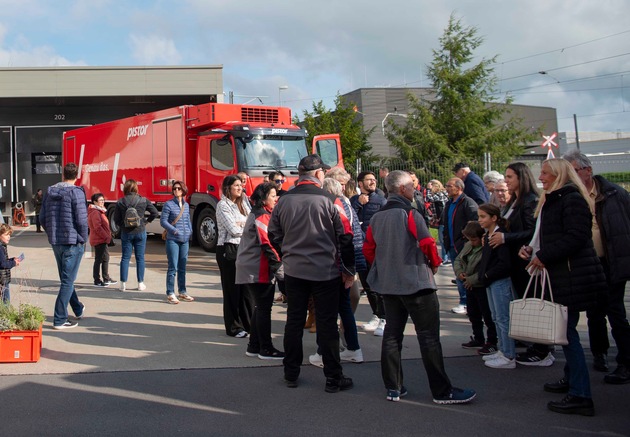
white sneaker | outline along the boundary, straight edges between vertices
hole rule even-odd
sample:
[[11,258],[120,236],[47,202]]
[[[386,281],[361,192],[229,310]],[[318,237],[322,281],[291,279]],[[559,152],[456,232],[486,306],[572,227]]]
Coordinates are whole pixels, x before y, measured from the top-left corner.
[[351,362],[358,363],[362,363],[364,360],[361,348],[354,351],[347,349],[341,352],[340,353],[340,357],[341,361]]
[[504,355],[502,353],[501,351],[498,351],[492,354],[482,356],[482,360],[484,361],[488,361],[493,360]]
[[502,354],[501,356],[496,358],[492,360],[485,361],[484,365],[491,368],[502,369],[516,369],[516,361],[513,359],[509,359]]
[[452,312],[456,314],[467,314],[467,308],[465,305],[461,305],[461,304],[451,309]]
[[146,286],[143,282],[139,282],[138,285],[138,289],[139,291],[143,291],[146,290]]
[[314,354],[309,356],[309,363],[313,365],[322,368],[324,367],[323,363],[322,356],[317,353]]
[[126,282],[122,282],[121,280],[119,287],[120,292],[121,291],[125,291],[126,289]]
[[366,331],[372,331],[376,330],[379,324],[380,320],[379,316],[373,315],[370,321],[366,323],[364,323],[362,327]]
[[384,329],[386,324],[386,320],[384,319],[380,319],[378,326],[374,331],[374,336],[380,336],[382,337],[384,333]]

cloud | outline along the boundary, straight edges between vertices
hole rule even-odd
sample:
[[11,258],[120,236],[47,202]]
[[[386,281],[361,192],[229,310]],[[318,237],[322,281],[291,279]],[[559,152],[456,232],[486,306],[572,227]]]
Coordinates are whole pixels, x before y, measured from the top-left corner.
[[131,34],[129,37],[129,42],[131,49],[131,55],[138,63],[146,65],[178,65],[182,62],[182,57],[178,51],[175,42],[171,39],[166,38],[155,34],[145,35]]

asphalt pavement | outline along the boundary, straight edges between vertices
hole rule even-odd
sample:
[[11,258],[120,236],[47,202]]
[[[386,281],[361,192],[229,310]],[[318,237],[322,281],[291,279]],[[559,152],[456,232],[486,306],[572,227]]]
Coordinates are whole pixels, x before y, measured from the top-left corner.
[[[12,303],[29,302],[41,306],[46,311],[41,358],[37,363],[0,363],[0,392],[3,400],[0,415],[2,436],[195,435],[244,436],[342,435],[347,436],[397,435],[470,436],[491,434],[517,436],[546,435],[565,436],[588,435],[629,436],[630,428],[627,401],[630,385],[614,386],[603,383],[603,373],[592,371],[590,375],[596,411],[595,417],[567,416],[549,412],[545,403],[563,396],[542,391],[542,384],[562,377],[563,352],[558,349],[554,366],[544,368],[519,366],[514,370],[488,369],[474,351],[461,348],[472,332],[467,317],[449,312],[458,302],[450,266],[441,267],[438,276],[442,342],[447,372],[454,386],[474,388],[478,397],[469,405],[440,406],[432,402],[412,324],[407,325],[403,349],[405,382],[410,394],[399,402],[387,402],[380,372],[380,338],[359,329],[359,339],[366,361],[361,364],[344,364],[344,373],[354,378],[354,389],[334,394],[325,393],[323,370],[309,365],[307,356],[315,351],[315,335],[304,330],[305,359],[297,389],[284,387],[281,361],[265,361],[244,356],[247,340],[225,336],[222,320],[222,298],[215,256],[191,247],[187,273],[188,293],[195,297],[195,302],[172,305],[166,302],[165,287],[166,257],[160,236],[149,236],[147,248],[146,291],[138,292],[133,258],[127,292],[119,292],[117,285],[101,289],[92,285],[92,256],[88,252],[82,262],[77,282],[78,297],[86,306],[86,314],[77,328],[61,331],[52,330],[52,312],[58,288],[57,267],[45,234],[36,234],[33,227],[15,229],[9,248],[10,257],[25,253],[25,263],[13,270]],[[273,305],[272,330],[275,346],[281,349],[286,305]],[[111,248],[110,275],[118,280],[120,244]],[[367,299],[362,297],[356,316],[359,324],[371,318]],[[588,348],[584,316],[578,326],[584,346]],[[608,355],[614,367],[614,348]],[[591,362],[590,350],[586,350],[587,360]]]

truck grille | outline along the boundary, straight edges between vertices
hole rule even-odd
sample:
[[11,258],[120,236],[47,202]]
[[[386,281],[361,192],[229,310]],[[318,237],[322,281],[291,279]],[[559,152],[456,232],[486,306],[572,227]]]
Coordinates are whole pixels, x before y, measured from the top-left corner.
[[241,113],[242,121],[256,123],[254,122],[263,123],[278,123],[278,109],[273,109],[250,107],[241,107]]

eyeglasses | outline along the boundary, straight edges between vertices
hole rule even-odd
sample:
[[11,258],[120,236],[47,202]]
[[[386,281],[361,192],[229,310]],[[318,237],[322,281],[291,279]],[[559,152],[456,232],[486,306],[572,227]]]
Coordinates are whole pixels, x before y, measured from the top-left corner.
[[97,199],[97,202],[104,202],[104,198],[99,198],[101,199]]
[[509,191],[506,189],[495,189],[494,191],[498,193],[503,193]]
[[454,185],[449,184],[445,185],[445,188],[452,188],[456,186]]
[[277,183],[284,183],[285,181],[285,179],[275,179],[274,182]]
[[173,191],[183,191],[181,187],[173,187]]

